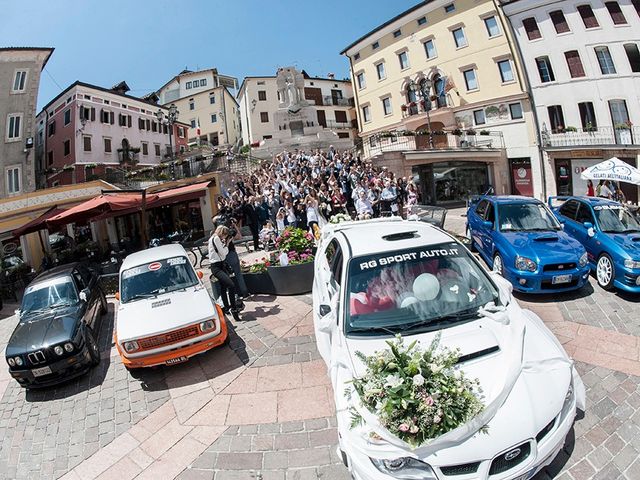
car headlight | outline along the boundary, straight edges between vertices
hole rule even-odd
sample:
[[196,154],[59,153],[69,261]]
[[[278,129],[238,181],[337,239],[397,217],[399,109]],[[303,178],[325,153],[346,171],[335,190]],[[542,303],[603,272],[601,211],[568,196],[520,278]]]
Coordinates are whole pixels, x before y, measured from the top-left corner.
[[211,330],[215,328],[215,324],[213,320],[209,320],[207,321],[201,322],[199,326],[201,331],[204,332]]
[[573,376],[570,383],[565,397],[562,409],[562,418],[566,417],[573,404],[575,392],[573,382]]
[[586,266],[588,262],[588,254],[585,252],[580,258],[579,262],[579,266],[582,267]]
[[16,363],[14,359],[14,358],[9,357],[11,358],[7,358],[8,365],[12,367],[16,365]]
[[59,356],[63,355],[64,351],[63,347],[59,345],[58,345],[54,347],[54,353]]
[[21,357],[18,356],[14,358],[14,359],[16,366],[22,366],[24,363]]
[[68,342],[64,344],[64,350],[69,353],[71,353],[74,349],[74,345],[70,342]]
[[537,269],[537,263],[530,259],[526,257],[516,256],[515,263],[515,267],[517,270],[535,272]]
[[136,341],[127,341],[129,342],[124,342],[123,346],[126,352],[129,353],[133,352],[139,349],[139,346]]
[[627,268],[632,269],[636,269],[640,268],[640,261],[636,261],[631,259],[628,259],[624,260],[624,266]]
[[398,459],[385,460],[369,458],[375,467],[383,473],[391,476],[396,479],[403,480],[438,480],[432,468],[427,464],[416,459],[408,457],[396,458]]

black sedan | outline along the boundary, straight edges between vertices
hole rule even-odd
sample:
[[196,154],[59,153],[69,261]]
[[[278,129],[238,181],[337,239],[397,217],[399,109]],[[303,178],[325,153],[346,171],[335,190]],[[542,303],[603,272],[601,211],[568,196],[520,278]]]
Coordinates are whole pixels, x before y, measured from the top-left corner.
[[59,383],[82,374],[100,362],[100,352],[97,341],[100,317],[107,311],[106,298],[99,285],[97,275],[83,264],[75,263],[57,267],[42,274],[33,280],[25,290],[20,310],[18,311],[19,321],[7,345],[5,354],[11,375],[25,388],[44,387]]

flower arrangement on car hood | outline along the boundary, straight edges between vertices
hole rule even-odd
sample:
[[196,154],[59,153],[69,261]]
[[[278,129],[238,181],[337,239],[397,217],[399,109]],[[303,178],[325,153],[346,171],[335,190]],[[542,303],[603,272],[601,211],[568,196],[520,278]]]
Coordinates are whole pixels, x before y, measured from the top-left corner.
[[329,219],[329,223],[336,224],[343,222],[351,221],[353,220],[350,215],[348,215],[343,213],[339,213],[335,215],[334,215]]
[[[406,347],[402,338],[399,334],[395,340],[387,341],[389,349],[366,356],[360,352],[355,353],[367,368],[364,376],[352,380],[353,389],[349,388],[345,393],[348,397],[355,390],[362,406],[377,417],[382,427],[414,448],[422,445],[468,422],[481,412],[485,407],[479,382],[466,377],[462,370],[454,368],[458,360],[458,352],[439,347],[440,335],[436,337],[426,350],[421,349],[415,341]],[[362,416],[356,408],[351,407],[352,429],[363,422]]]

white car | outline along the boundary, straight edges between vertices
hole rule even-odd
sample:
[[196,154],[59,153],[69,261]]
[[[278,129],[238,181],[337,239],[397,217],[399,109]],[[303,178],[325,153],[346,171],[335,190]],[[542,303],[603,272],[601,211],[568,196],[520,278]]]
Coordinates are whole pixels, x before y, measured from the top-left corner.
[[172,244],[149,249],[129,255],[122,263],[119,276],[119,292],[115,295],[119,301],[115,330],[115,342],[123,363],[129,369],[161,365],[170,365],[183,362],[193,356],[223,344],[227,338],[227,327],[223,312],[211,297],[202,281],[202,274],[193,270],[183,246]]
[[[584,385],[561,345],[536,315],[521,308],[511,295],[511,285],[501,277],[487,272],[462,244],[445,232],[426,223],[395,218],[327,225],[323,230],[316,255],[313,294],[314,323],[318,349],[328,368],[334,390],[342,458],[355,479],[492,479],[529,479],[551,462],[562,447],[574,421],[577,408],[584,409]],[[485,412],[481,413],[483,423],[473,428],[468,423],[455,441],[437,442],[413,449],[395,437],[371,436],[370,424],[352,427],[350,408],[354,400],[344,393],[352,378],[361,378],[366,368],[355,352],[369,355],[388,348],[386,341],[393,338],[395,333],[401,333],[409,342],[416,340],[426,349],[439,333],[441,346],[460,350],[459,368],[471,379],[478,379],[484,393]],[[427,272],[428,282],[414,281]],[[487,426],[487,432],[478,431],[481,426]]]

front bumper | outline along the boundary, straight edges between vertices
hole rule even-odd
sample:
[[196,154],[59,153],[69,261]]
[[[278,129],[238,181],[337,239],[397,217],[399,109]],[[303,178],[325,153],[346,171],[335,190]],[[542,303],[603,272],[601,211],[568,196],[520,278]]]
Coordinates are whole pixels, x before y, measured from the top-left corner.
[[35,377],[30,369],[24,370],[10,370],[11,376],[22,386],[26,388],[44,388],[58,384],[77,377],[87,372],[91,367],[91,358],[87,347],[85,345],[84,348],[74,355],[62,359],[56,362],[46,365],[39,365],[38,368],[47,366],[51,369],[52,373],[44,376]]
[[636,293],[640,293],[640,269],[630,269],[623,266],[625,265],[615,264],[615,270],[616,276],[614,280],[614,286],[619,289],[627,292]]
[[[588,281],[590,270],[588,265],[581,268],[577,268],[565,271],[560,270],[548,272],[529,272],[521,271],[508,267],[504,267],[504,276],[512,284],[515,291],[526,293],[554,293],[571,291],[583,287]],[[568,274],[572,275],[572,280],[568,283],[553,284],[553,278],[559,275],[566,275]]]

